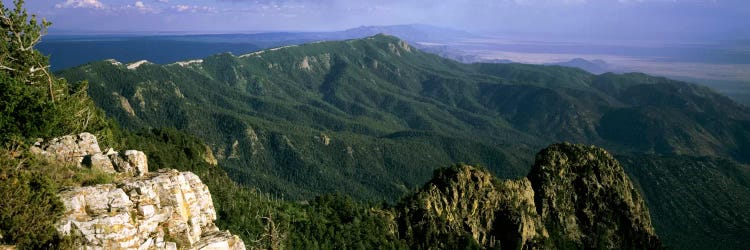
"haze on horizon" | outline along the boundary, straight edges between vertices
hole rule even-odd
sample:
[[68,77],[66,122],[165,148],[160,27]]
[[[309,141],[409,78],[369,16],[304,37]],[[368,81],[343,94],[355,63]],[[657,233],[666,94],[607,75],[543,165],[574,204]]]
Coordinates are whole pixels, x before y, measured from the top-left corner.
[[[269,31],[321,31],[340,30],[365,25],[388,25],[418,23],[459,29],[482,34],[519,34],[564,37],[603,39],[715,41],[736,41],[750,38],[750,23],[746,18],[750,13],[750,1],[740,0],[471,0],[452,0],[442,1],[420,0],[390,0],[374,1],[352,0],[36,0],[25,3],[30,13],[37,14],[53,22],[50,34],[107,32],[116,33],[161,32],[210,33],[235,33]],[[12,0],[2,0],[10,8]]]

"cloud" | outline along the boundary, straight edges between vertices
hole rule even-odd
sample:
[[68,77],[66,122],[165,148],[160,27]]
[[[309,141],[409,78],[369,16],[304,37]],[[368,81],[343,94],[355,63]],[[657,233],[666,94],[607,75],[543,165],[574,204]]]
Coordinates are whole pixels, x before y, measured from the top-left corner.
[[135,1],[132,5],[130,4],[123,6],[125,7],[119,8],[122,10],[133,10],[137,11],[141,13],[158,13],[161,11],[157,9],[156,9],[149,5],[147,5],[142,1]]
[[173,10],[174,9],[179,12],[182,12],[190,10],[192,7],[188,5],[175,5],[177,6],[173,6]]
[[57,8],[83,8],[104,9],[105,5],[100,2],[101,1],[95,0],[67,0],[66,2],[57,4],[54,6]]
[[188,5],[187,5],[175,5],[170,8],[177,12],[201,13],[212,13],[216,12],[216,8],[211,6]]

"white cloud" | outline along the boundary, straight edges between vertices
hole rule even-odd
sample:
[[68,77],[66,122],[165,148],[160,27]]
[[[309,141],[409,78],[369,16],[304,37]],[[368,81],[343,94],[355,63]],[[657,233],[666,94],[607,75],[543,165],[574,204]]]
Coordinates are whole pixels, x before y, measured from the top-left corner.
[[126,10],[135,10],[142,13],[158,13],[159,11],[141,1],[136,1],[131,5],[127,5],[123,8],[121,9]]
[[57,8],[86,8],[103,9],[106,7],[98,0],[67,0],[66,2],[57,4],[54,6]]
[[211,13],[216,12],[216,8],[211,6],[188,5],[187,5],[174,5],[176,6],[172,6],[172,9],[178,12],[185,12],[196,13],[200,12]]
[[185,5],[175,5],[177,6],[173,6],[173,7],[176,11],[181,12],[187,11],[191,9],[191,6]]

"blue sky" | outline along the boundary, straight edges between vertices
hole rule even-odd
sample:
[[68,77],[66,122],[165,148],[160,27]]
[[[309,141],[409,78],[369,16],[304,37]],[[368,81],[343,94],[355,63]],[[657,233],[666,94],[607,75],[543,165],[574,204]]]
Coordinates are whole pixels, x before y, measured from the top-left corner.
[[[389,0],[373,1],[351,0],[29,0],[26,5],[30,12],[39,14],[54,23],[52,32],[72,31],[125,32],[244,32],[277,30],[308,31],[338,30],[364,25],[379,25],[419,23],[455,28],[478,32],[500,33],[509,32],[539,34],[646,39],[706,39],[733,40],[750,38],[750,1],[746,0],[446,0]],[[8,5],[11,0],[1,0]]]

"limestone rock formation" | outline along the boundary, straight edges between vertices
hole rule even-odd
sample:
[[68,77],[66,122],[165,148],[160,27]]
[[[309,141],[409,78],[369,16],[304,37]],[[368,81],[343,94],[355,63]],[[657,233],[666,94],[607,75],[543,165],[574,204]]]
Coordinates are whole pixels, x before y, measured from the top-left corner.
[[65,235],[73,236],[76,245],[86,248],[101,249],[169,249],[174,247],[192,249],[244,249],[244,243],[237,236],[219,230],[214,223],[216,216],[211,196],[207,188],[196,175],[189,172],[179,172],[175,170],[162,170],[155,173],[148,173],[141,177],[127,178],[116,183],[70,189],[59,194],[67,210],[64,217],[58,224],[58,231]]
[[37,144],[31,151],[58,160],[83,165],[116,171],[121,173],[114,183],[66,189],[58,194],[66,209],[64,216],[57,224],[57,230],[63,235],[71,237],[75,246],[81,249],[245,249],[244,242],[237,236],[219,230],[215,224],[216,214],[211,195],[206,185],[193,173],[174,170],[160,170],[156,172],[148,172],[147,157],[142,151],[128,150],[121,154],[111,149],[101,152],[95,137],[87,132],[76,136],[66,136]]
[[436,171],[432,179],[420,191],[404,200],[397,209],[399,234],[415,247],[422,249],[453,249],[464,246],[466,242],[451,242],[444,239],[469,239],[484,248],[523,249],[573,248],[578,249],[660,249],[661,245],[650,222],[650,215],[640,194],[635,189],[620,165],[610,154],[600,148],[568,144],[555,144],[540,152],[528,177],[520,180],[498,180],[485,170],[466,165],[459,165]]

